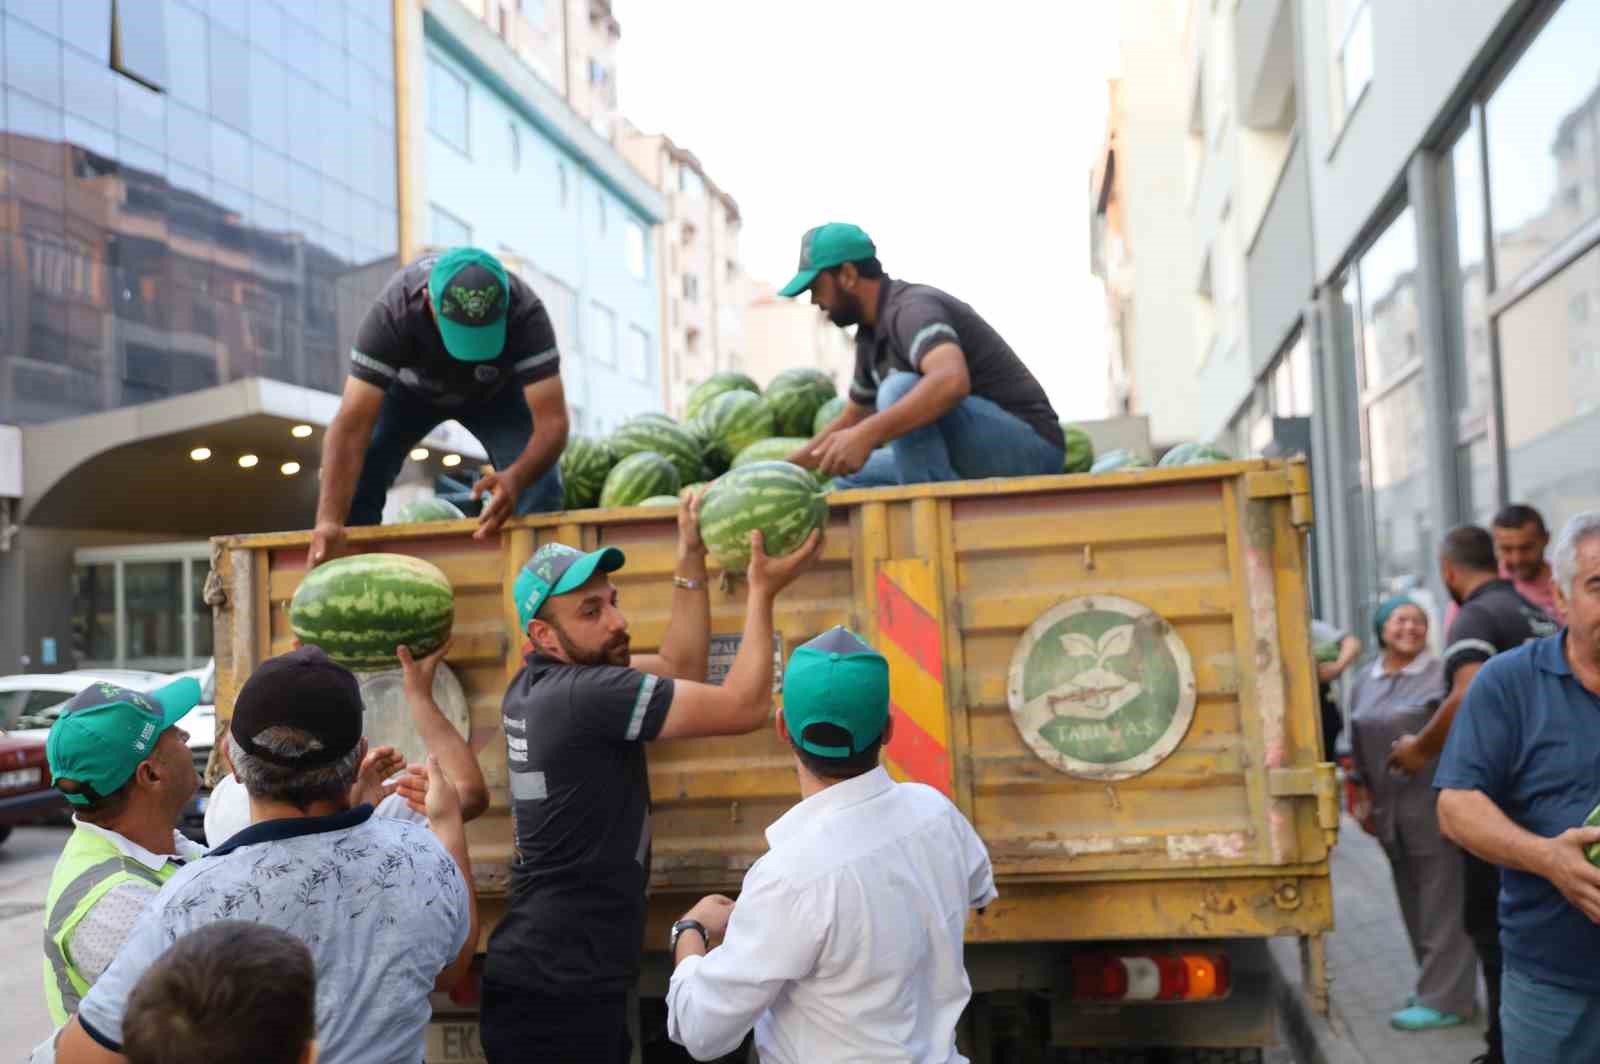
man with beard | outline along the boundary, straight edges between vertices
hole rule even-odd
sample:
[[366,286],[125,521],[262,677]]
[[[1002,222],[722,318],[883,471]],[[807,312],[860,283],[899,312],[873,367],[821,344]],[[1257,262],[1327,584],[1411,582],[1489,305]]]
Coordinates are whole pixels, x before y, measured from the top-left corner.
[[742,734],[762,728],[770,717],[773,685],[773,608],[776,597],[821,553],[820,531],[789,556],[769,559],[754,532],[742,643],[722,686],[707,685],[709,610],[704,546],[699,533],[699,495],[691,493],[681,502],[672,612],[659,655],[631,655],[628,625],[610,577],[626,560],[615,546],[585,553],[558,542],[541,545],[514,582],[513,596],[525,636],[533,647],[502,702],[515,836],[509,904],[489,943],[482,998],[481,1035],[486,1057],[494,1064],[531,1059],[619,1064],[629,1060],[628,991],[637,982],[651,857],[650,795],[643,742]]
[[854,224],[830,223],[810,230],[803,239],[798,273],[779,294],[791,298],[809,290],[813,302],[839,327],[856,326],[856,365],[845,410],[789,460],[838,478],[840,488],[1061,473],[1064,463],[1065,434],[1040,384],[1001,336],[967,304],[938,289],[886,277],[869,236]]

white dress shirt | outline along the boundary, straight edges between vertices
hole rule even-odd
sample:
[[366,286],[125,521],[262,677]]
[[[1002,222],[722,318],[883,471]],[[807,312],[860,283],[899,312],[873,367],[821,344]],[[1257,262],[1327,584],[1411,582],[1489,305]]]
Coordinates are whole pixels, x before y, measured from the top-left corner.
[[798,804],[766,830],[770,850],[749,869],[721,945],[703,957],[689,956],[673,972],[667,999],[669,1036],[703,1061],[733,1051],[753,1025],[762,1064],[831,1061],[891,1061],[921,1064],[966,1064],[955,1048],[955,1028],[971,993],[962,958],[967,910],[985,906],[997,897],[987,850],[961,812],[939,792],[922,784],[896,783],[881,769],[831,786]]

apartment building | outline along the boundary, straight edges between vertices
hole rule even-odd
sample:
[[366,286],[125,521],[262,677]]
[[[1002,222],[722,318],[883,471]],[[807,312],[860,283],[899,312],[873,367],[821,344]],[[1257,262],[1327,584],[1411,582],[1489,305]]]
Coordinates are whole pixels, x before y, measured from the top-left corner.
[[521,61],[550,86],[603,137],[608,137],[617,112],[616,55],[621,29],[608,0],[456,0],[508,46]]

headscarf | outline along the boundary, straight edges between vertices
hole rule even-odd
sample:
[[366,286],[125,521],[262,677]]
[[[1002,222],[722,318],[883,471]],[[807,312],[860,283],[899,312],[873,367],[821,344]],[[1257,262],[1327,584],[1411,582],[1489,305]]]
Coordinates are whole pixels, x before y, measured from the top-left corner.
[[[1387,622],[1397,609],[1407,606],[1413,606],[1421,610],[1421,606],[1407,595],[1397,595],[1386,599],[1378,605],[1374,615],[1374,629],[1379,647],[1384,649],[1383,630]],[[1426,611],[1422,610],[1424,616],[1426,624]]]

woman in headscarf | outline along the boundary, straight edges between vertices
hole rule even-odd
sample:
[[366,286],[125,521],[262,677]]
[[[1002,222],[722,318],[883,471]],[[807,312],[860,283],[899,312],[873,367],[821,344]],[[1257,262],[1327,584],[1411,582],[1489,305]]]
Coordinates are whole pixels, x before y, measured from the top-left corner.
[[1428,618],[1422,607],[1405,597],[1394,597],[1379,605],[1374,624],[1380,651],[1372,665],[1359,671],[1351,698],[1351,745],[1363,828],[1378,838],[1390,862],[1398,900],[1419,970],[1415,991],[1404,1007],[1391,1016],[1391,1024],[1401,1030],[1424,1030],[1459,1025],[1475,1011],[1476,955],[1460,919],[1464,872],[1460,851],[1441,835],[1436,814],[1432,764],[1421,774],[1407,778],[1386,772],[1386,757],[1395,738],[1414,733],[1429,720],[1444,690],[1442,663],[1427,650]]

